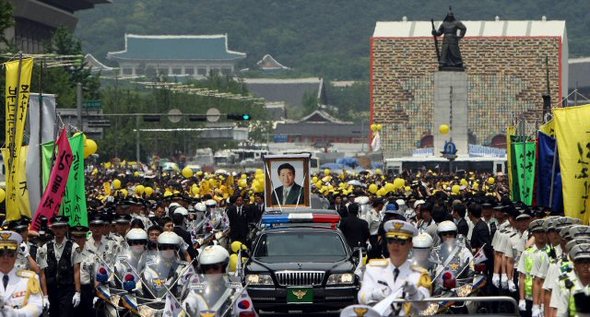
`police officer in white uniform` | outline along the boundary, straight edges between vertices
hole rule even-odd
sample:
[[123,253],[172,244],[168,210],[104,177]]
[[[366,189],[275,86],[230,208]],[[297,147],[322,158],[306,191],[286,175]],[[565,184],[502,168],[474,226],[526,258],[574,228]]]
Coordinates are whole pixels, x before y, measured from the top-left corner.
[[2,282],[0,288],[0,315],[8,317],[38,317],[42,312],[42,295],[39,281],[35,272],[26,270],[16,270],[15,265],[17,257],[17,248],[23,240],[20,235],[12,231],[0,231],[0,274]]
[[[374,259],[370,261],[366,268],[358,298],[359,303],[364,305],[377,303],[392,294],[397,298],[413,301],[418,301],[430,297],[432,283],[431,278],[426,269],[413,265],[409,258],[409,254],[412,248],[412,238],[417,235],[417,229],[410,223],[399,220],[390,220],[385,223],[384,228],[386,232],[387,246],[389,253],[389,259]],[[417,314],[429,305],[426,303],[413,302],[400,305],[392,305],[392,313],[396,315],[406,315]]]

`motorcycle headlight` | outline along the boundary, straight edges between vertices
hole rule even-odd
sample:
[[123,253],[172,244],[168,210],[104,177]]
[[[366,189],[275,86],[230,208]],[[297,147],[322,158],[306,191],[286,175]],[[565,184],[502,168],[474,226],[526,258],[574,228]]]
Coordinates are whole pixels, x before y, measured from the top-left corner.
[[342,274],[334,274],[330,275],[327,281],[326,285],[350,285],[354,283],[354,274],[350,273],[344,273]]
[[264,286],[274,285],[273,281],[270,275],[268,274],[247,274],[246,277],[246,282],[250,284],[251,285],[266,285]]

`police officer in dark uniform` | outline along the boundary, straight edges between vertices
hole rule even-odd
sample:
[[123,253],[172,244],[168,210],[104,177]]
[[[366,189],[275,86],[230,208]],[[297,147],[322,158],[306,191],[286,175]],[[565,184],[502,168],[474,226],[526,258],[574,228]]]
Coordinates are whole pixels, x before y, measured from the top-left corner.
[[54,234],[55,238],[38,249],[38,260],[41,270],[41,283],[44,290],[44,293],[48,295],[50,304],[50,316],[68,317],[73,316],[73,308],[79,305],[80,301],[80,285],[79,274],[74,274],[74,265],[80,263],[79,253],[77,251],[78,245],[65,237],[68,230],[68,217],[63,216],[54,217],[50,227]]

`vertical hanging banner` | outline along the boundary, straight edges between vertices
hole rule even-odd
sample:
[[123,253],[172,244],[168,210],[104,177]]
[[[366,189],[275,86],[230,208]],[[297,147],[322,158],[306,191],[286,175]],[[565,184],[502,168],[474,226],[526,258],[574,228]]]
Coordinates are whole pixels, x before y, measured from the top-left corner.
[[590,219],[590,133],[590,105],[579,106],[563,108],[555,108],[553,112],[555,124],[555,132],[559,156],[559,164],[561,169],[564,206],[565,215],[581,219],[584,224],[588,224]]
[[[28,146],[21,146],[16,158],[18,161],[14,163],[23,168],[17,169],[13,179],[16,185],[16,192],[14,193],[16,200],[11,213],[14,220],[19,219],[22,215],[30,219],[31,219],[31,211],[29,197],[29,192],[27,184],[26,175],[24,167],[26,163],[27,154],[28,150]],[[6,147],[2,149],[2,154],[5,164],[6,169],[9,169],[6,163],[9,157],[9,151]],[[7,216],[8,218],[8,211]]]
[[536,143],[534,142],[512,142],[514,161],[516,168],[516,177],[518,184],[518,195],[521,201],[531,207],[533,200],[533,195],[535,179]]
[[[46,188],[50,178],[52,163],[55,147],[55,143],[52,141],[41,145],[41,163],[43,188]],[[68,145],[69,147],[69,142]]]
[[30,205],[34,207],[38,206],[45,188],[46,183],[42,182],[42,144],[51,141],[55,140],[56,114],[55,95],[47,95],[33,92],[30,96],[29,110],[28,114],[29,118],[28,122],[30,134],[29,141],[29,150],[26,162],[26,170],[29,193]]
[[539,131],[538,136],[539,143],[537,192],[537,201],[538,205],[549,208],[555,212],[563,212],[563,203],[561,175],[559,164],[558,153],[556,149],[556,142],[555,138],[548,135],[541,131]]
[[87,205],[85,191],[84,157],[84,149],[85,139],[84,135],[80,133],[70,138],[70,144],[73,156],[73,160],[64,196],[60,214],[64,215],[69,217],[69,222],[70,226],[78,226],[76,225],[88,226]]
[[507,144],[507,167],[509,186],[509,190],[510,196],[513,201],[517,200],[514,189],[516,187],[514,179],[515,174],[513,174],[513,160],[512,145],[511,147],[513,137],[516,133],[516,128],[513,126],[509,126],[507,129],[507,138],[506,136]]
[[63,198],[73,160],[73,157],[65,128],[61,133],[57,141],[58,151],[53,169],[51,171],[50,180],[44,192],[34,217],[31,227],[32,230],[37,231],[40,226],[40,217],[44,216],[48,219],[50,219],[57,214]]
[[[21,219],[21,215],[26,215],[31,216],[30,208],[27,210],[20,209],[25,207],[24,203],[19,201],[24,197],[20,193],[24,192],[27,188],[25,170],[25,158],[20,158],[25,126],[29,102],[30,86],[33,64],[33,58],[28,58],[5,63],[6,70],[5,107],[5,138],[7,154],[4,157],[6,169],[6,220],[9,221]],[[29,205],[27,191],[27,201],[26,205]]]

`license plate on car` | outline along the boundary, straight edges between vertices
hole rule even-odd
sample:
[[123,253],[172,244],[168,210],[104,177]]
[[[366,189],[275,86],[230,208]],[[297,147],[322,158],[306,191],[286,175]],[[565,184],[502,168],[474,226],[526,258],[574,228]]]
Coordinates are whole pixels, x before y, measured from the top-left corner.
[[314,292],[313,288],[288,288],[287,291],[287,303],[313,303],[314,296]]

